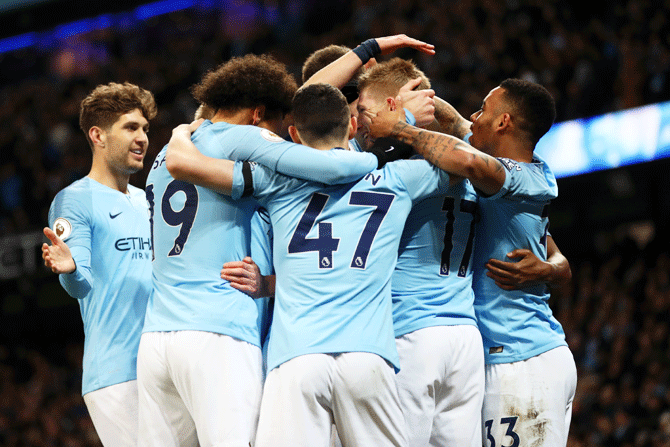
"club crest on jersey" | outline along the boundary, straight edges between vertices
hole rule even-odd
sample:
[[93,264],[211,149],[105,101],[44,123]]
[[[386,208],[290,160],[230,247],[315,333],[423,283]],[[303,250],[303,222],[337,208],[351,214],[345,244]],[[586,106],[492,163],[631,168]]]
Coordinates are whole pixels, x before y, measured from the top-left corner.
[[68,238],[72,231],[72,226],[70,222],[66,219],[62,217],[58,217],[55,221],[52,229],[57,236],[62,240],[64,240]]
[[281,142],[285,141],[285,140],[276,134],[267,129],[261,129],[260,133],[262,137],[266,140],[270,142]]
[[505,167],[508,171],[513,171],[511,170],[516,169],[517,171],[521,171],[521,166],[516,162],[512,160],[505,158],[498,158],[498,159]]

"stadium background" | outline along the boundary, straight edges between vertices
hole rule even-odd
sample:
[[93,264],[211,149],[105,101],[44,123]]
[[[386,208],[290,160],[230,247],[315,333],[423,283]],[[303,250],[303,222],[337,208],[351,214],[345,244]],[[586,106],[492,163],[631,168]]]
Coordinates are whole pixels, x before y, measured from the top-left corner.
[[[557,99],[558,121],[571,120],[670,100],[670,1],[619,0],[584,3],[535,0],[392,1],[354,0],[323,1],[293,0],[164,1],[150,4],[121,0],[113,3],[33,0],[24,2],[0,1],[0,329],[0,446],[99,446],[80,394],[83,332],[77,304],[65,294],[54,275],[42,268],[39,247],[49,205],[56,192],[88,172],[91,152],[78,125],[78,105],[97,83],[128,80],[154,92],[160,112],[152,124],[146,168],[169,138],[172,127],[190,120],[197,106],[187,90],[207,70],[232,56],[269,52],[287,64],[298,80],[302,63],[309,53],[331,43],[353,46],[366,38],[401,33],[435,44],[437,53],[433,58],[408,50],[397,55],[414,59],[430,78],[438,95],[451,103],[466,117],[477,109],[486,93],[506,77],[523,77],[543,83]],[[551,233],[572,265],[573,283],[553,293],[551,304],[564,327],[578,366],[579,377],[569,446],[670,446],[670,262],[667,232],[670,214],[669,160],[661,160],[558,179],[560,194],[551,206]],[[130,180],[143,187],[147,169]]]

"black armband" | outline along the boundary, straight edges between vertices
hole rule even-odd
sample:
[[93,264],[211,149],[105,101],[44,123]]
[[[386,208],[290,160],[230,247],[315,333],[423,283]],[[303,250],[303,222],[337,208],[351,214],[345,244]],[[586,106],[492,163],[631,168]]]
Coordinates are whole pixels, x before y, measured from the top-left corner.
[[358,46],[352,50],[361,60],[364,65],[372,58],[373,58],[381,53],[381,50],[376,40],[373,38],[367,40],[363,42]]
[[251,171],[251,166],[248,161],[243,162],[242,171],[244,183],[244,187],[242,197],[247,197],[252,195],[254,190],[253,185],[253,179]]
[[406,144],[390,137],[383,137],[375,140],[374,145],[366,151],[375,155],[378,160],[378,169],[381,169],[386,163],[401,159],[408,159],[414,155],[415,153],[411,145]]

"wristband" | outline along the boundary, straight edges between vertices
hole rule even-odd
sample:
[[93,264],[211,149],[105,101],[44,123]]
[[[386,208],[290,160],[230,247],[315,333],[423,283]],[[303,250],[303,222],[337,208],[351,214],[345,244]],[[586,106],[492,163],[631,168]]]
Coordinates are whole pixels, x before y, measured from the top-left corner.
[[381,53],[381,50],[376,40],[373,38],[367,40],[363,42],[358,46],[352,50],[359,58],[361,60],[362,64],[366,64],[370,59]]

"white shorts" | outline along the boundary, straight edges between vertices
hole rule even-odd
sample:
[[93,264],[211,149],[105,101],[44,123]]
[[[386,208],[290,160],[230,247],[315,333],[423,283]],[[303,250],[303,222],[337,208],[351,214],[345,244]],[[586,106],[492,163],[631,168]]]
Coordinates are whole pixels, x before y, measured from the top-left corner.
[[132,380],[99,389],[85,394],[83,398],[94,426],[103,446],[108,447],[122,446],[120,447],[136,447],[138,436],[138,385],[136,380]]
[[572,354],[567,346],[562,346],[526,360],[512,363],[486,365],[486,386],[482,418],[484,423],[482,436],[484,447],[501,446],[519,447],[530,446],[566,447],[577,378],[576,368]]
[[228,336],[208,332],[192,331],[144,333],[141,338],[138,355],[139,419],[139,445],[160,447],[185,446],[203,446],[247,447],[253,442],[257,424],[262,389],[261,348]]
[[351,352],[339,354],[310,354],[293,358],[269,372],[265,385],[256,443],[256,447],[329,447],[331,440],[331,430],[334,421],[344,447],[364,447],[405,446],[405,426],[397,395],[393,368],[382,358],[375,354],[360,352]]
[[484,392],[484,359],[482,337],[477,327],[469,325],[427,327],[407,334],[396,339],[396,344],[400,358],[401,369],[396,378],[401,405],[406,421],[409,447],[444,446],[460,446],[481,447],[481,411]]

